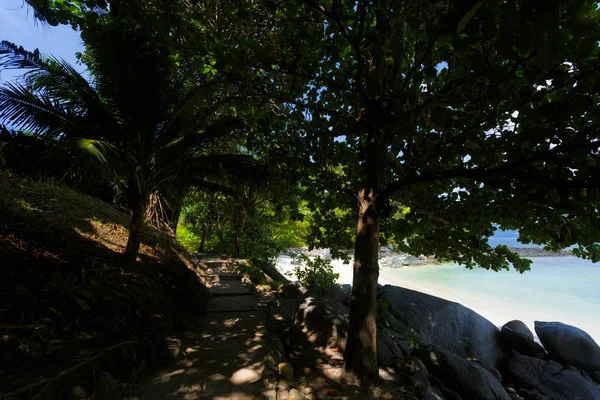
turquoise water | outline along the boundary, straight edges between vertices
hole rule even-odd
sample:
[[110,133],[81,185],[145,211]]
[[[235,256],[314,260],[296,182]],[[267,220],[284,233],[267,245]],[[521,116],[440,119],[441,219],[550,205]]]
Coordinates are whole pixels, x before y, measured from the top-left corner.
[[459,302],[476,311],[499,326],[511,319],[521,319],[532,328],[534,320],[551,321],[559,321],[573,325],[585,330],[600,343],[600,265],[573,257],[541,257],[533,259],[531,271],[521,274],[513,270],[497,272],[480,269],[468,270],[461,266],[450,264],[437,266],[393,268],[382,268],[379,281],[422,291]]

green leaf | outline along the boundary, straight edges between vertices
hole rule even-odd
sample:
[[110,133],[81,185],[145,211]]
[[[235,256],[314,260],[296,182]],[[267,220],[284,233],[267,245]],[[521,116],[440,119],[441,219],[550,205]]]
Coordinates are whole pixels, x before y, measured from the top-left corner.
[[73,297],[82,310],[87,311],[91,308],[90,307],[87,302],[79,298],[75,297]]

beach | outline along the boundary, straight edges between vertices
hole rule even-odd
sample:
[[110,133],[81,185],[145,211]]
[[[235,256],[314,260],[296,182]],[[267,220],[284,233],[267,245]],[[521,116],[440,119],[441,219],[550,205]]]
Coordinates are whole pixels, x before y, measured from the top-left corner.
[[[600,340],[600,266],[574,257],[542,257],[533,259],[532,270],[522,274],[515,271],[506,271],[496,272],[479,269],[470,270],[455,264],[427,265],[412,267],[390,268],[380,268],[379,284],[398,286],[457,302],[475,311],[499,327],[511,320],[520,319],[534,332],[534,321],[559,321],[581,328],[591,335],[598,343]],[[336,273],[340,275],[338,284],[352,284],[352,266],[339,260],[331,260]],[[282,272],[290,272],[295,268],[289,256],[280,256],[277,263]],[[289,278],[295,280],[293,275]]]

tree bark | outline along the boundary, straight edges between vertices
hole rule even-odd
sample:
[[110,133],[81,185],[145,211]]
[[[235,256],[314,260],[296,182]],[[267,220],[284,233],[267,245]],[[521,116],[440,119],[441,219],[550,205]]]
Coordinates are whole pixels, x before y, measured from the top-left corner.
[[209,216],[205,223],[205,227],[203,235],[198,249],[198,253],[202,253],[204,252],[204,248],[209,237],[212,223],[212,218]]
[[377,284],[379,273],[378,256],[380,221],[380,205],[383,199],[379,198],[381,190],[382,164],[382,151],[376,119],[371,117],[368,126],[368,138],[365,155],[365,179],[363,187],[358,194],[359,210],[355,243],[355,258],[353,268],[353,285],[351,301],[348,337],[344,354],[344,376],[350,380],[358,380],[362,384],[368,384],[379,379],[376,339],[376,304]]
[[137,200],[133,202],[132,211],[132,216],[130,224],[128,242],[121,261],[123,266],[129,266],[135,264],[141,243],[144,224],[144,217],[146,209],[146,199],[144,196],[140,196]]
[[212,223],[212,215],[214,203],[215,194],[212,192],[207,209],[207,212],[205,217],[204,226],[205,227],[202,239],[198,249],[198,253],[204,253],[204,248],[209,237]]
[[350,311],[350,321],[347,342],[344,355],[344,369],[347,376],[353,375],[364,383],[375,381],[379,378],[376,345],[376,295],[379,272],[378,257],[378,251],[380,216],[376,206],[376,196],[372,190],[364,189],[359,193],[360,201],[359,216],[357,226],[357,234],[355,242],[355,254],[352,296]]
[[245,215],[242,215],[235,229],[235,253],[234,255],[237,259],[241,257],[241,240],[243,232],[245,221]]
[[174,209],[171,213],[169,224],[170,229],[172,230],[176,236],[178,224],[180,217],[182,209],[183,204],[183,200],[182,200],[180,201],[179,201]]

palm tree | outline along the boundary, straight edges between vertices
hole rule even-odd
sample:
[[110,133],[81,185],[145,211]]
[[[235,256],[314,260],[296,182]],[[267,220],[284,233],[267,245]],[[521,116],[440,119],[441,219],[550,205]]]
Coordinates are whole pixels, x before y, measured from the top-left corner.
[[214,97],[214,90],[206,85],[187,85],[178,79],[173,59],[168,50],[154,42],[151,37],[138,29],[125,28],[120,24],[106,23],[97,27],[87,38],[87,55],[92,61],[89,80],[64,60],[28,52],[6,41],[0,44],[0,68],[11,69],[25,68],[29,71],[17,83],[7,83],[0,87],[0,121],[16,129],[31,132],[39,141],[46,141],[62,148],[77,162],[70,165],[69,170],[93,171],[95,175],[108,179],[118,187],[131,211],[131,218],[128,241],[122,260],[124,264],[134,264],[139,250],[146,212],[152,194],[169,192],[170,187],[179,187],[179,197],[194,180],[198,180],[207,173],[217,174],[221,171],[254,165],[252,157],[237,155],[207,155],[208,150],[218,148],[224,136],[241,131],[241,123],[220,116],[218,123],[212,123],[217,119],[214,113],[206,112]]

